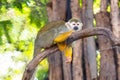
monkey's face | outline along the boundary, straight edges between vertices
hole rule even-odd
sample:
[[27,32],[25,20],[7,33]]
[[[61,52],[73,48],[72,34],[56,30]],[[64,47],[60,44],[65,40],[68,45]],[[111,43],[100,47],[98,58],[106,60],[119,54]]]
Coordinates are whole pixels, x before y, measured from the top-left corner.
[[77,31],[81,30],[83,25],[81,24],[83,23],[77,22],[76,22],[72,21],[74,22],[67,22],[66,25],[69,30],[72,30]]

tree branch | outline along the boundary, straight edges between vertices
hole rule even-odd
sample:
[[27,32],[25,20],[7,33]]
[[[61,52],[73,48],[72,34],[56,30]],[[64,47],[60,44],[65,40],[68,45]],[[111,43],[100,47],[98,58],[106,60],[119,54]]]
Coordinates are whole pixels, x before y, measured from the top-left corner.
[[[109,38],[115,47],[116,46],[120,46],[120,39],[116,38],[110,30],[106,28],[100,27],[96,28],[87,28],[83,30],[77,32],[73,32],[71,36],[69,37],[67,41],[68,41],[68,44],[72,43],[73,41],[87,37],[93,36],[96,35],[103,35]],[[38,66],[39,62],[40,62],[50,54],[54,53],[54,52],[58,51],[57,45],[51,45],[51,47],[42,52],[40,52],[37,56],[32,59],[26,67],[25,71],[24,72],[22,80],[30,80],[30,79],[32,76],[36,67]]]
[[55,52],[58,51],[57,45],[53,45],[55,46],[48,48],[50,49],[46,49],[44,52],[40,52],[36,57],[32,59],[26,67],[24,72],[22,80],[30,80],[34,72],[36,67],[38,66],[39,62],[40,62],[44,59],[50,54]]
[[93,36],[96,35],[103,35],[110,39],[113,45],[116,46],[120,46],[120,39],[116,38],[114,34],[110,31],[111,30],[103,27],[98,27],[96,28],[87,28],[81,31],[75,32],[67,39],[69,40],[68,44],[72,43],[73,41],[87,37]]

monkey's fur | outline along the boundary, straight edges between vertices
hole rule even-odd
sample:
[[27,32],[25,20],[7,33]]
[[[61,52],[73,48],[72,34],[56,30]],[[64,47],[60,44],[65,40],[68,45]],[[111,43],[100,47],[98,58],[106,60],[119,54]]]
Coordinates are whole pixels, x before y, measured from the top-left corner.
[[66,23],[63,21],[53,21],[55,22],[51,22],[49,23],[40,30],[37,35],[35,42],[34,52],[34,56],[36,56],[40,51],[41,53],[42,48],[46,48],[51,46],[49,45],[52,45],[54,42],[55,37],[59,35],[61,33],[69,31],[68,30],[68,29],[64,24]]
[[[66,23],[63,21],[56,21],[48,23],[48,24],[41,29],[38,33],[35,41],[34,50],[34,56],[35,56],[39,53],[41,52],[42,48],[46,48],[51,46],[49,45],[52,45],[54,43],[54,39],[59,35],[62,33],[67,32],[71,30],[77,31],[82,29],[82,22],[81,24],[80,22],[80,21],[76,19],[72,19],[70,20]],[[76,29],[78,30],[74,30],[74,26],[79,28]],[[80,24],[78,25],[73,25],[76,23],[79,24],[77,22],[79,22]],[[73,22],[75,22],[75,23],[71,24],[69,24]]]

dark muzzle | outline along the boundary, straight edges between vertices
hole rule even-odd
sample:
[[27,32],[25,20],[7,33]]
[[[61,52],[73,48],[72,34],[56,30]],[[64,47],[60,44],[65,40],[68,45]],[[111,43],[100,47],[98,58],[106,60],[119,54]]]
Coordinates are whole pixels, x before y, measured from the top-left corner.
[[77,30],[78,30],[78,27],[76,26],[72,29]]

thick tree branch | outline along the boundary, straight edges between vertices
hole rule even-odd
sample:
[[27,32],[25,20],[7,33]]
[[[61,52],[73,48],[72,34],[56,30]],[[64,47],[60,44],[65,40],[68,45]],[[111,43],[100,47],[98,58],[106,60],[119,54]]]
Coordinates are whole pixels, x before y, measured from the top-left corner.
[[[68,38],[68,44],[72,43],[73,41],[83,38],[92,36],[97,35],[103,35],[109,38],[113,44],[113,45],[118,46],[120,46],[120,39],[117,39],[109,29],[101,27],[97,27],[99,28],[88,28],[81,31],[75,32],[71,33],[73,34]],[[39,63],[40,62],[50,54],[55,52],[58,51],[57,45],[50,45],[53,46],[40,53],[34,58],[32,59],[26,67],[25,72],[24,72],[22,80],[30,80],[31,76],[32,78],[33,72],[38,65]]]
[[108,29],[103,27],[99,27],[97,28],[88,28],[81,31],[75,32],[68,38],[69,40],[68,44],[71,43],[76,40],[83,38],[92,36],[97,35],[103,35],[110,39],[113,45],[120,46],[120,39],[116,38],[114,34],[113,36],[113,33]]
[[32,59],[26,67],[25,70],[25,72],[24,72],[22,80],[30,80],[33,74],[35,69],[39,63],[40,62],[44,59],[50,54],[55,52],[59,50],[58,49],[56,45],[54,45],[54,46],[50,48],[45,50],[44,52],[40,52],[36,57]]

